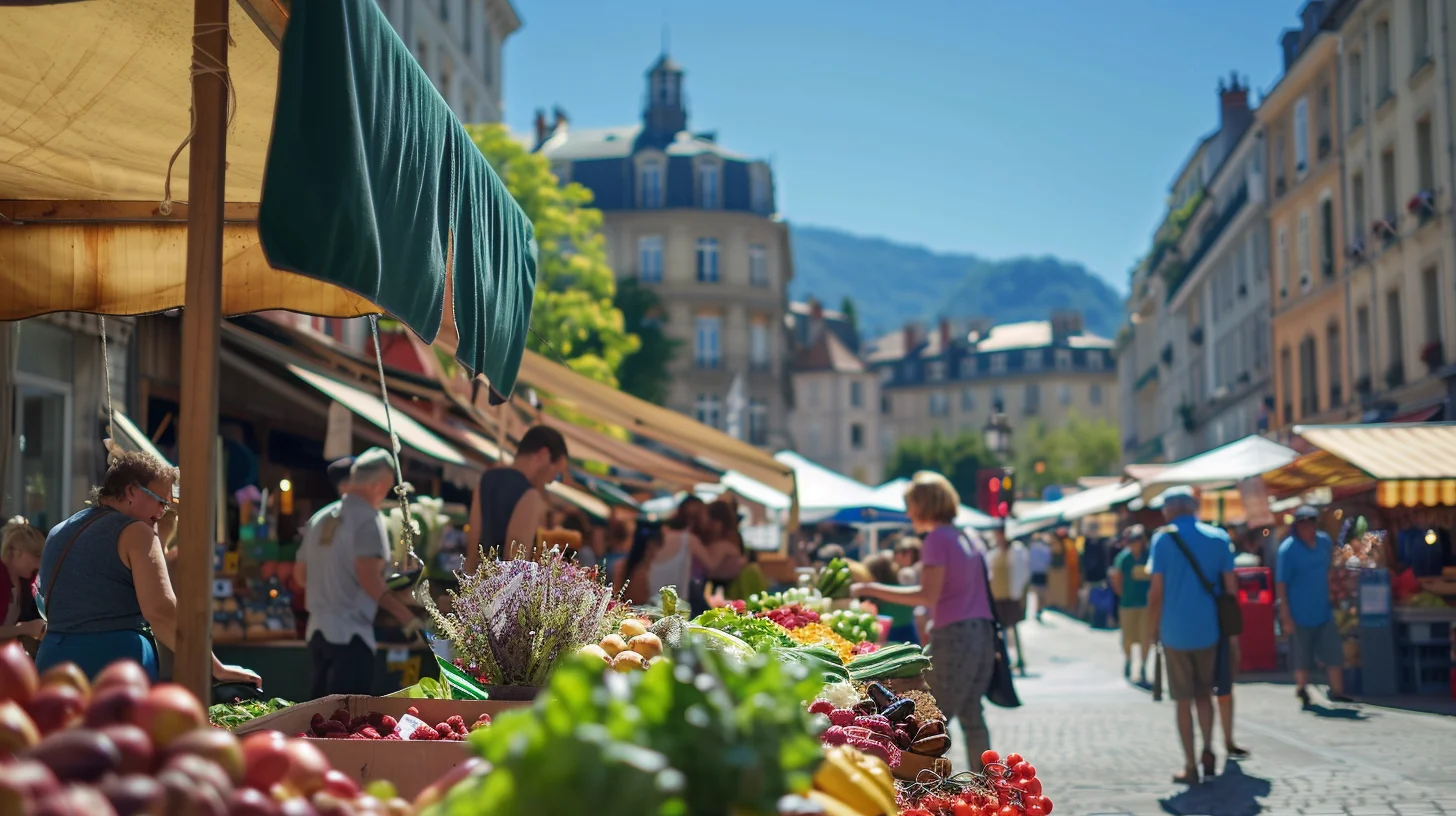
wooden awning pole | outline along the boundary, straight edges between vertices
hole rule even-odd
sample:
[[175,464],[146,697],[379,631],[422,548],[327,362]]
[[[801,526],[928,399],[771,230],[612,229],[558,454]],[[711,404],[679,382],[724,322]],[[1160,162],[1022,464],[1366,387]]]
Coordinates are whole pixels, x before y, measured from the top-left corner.
[[174,680],[194,692],[205,705],[211,704],[212,670],[211,655],[212,589],[216,507],[218,396],[220,362],[222,239],[228,97],[227,73],[229,0],[194,0],[193,103],[193,135],[189,152],[187,247],[187,270],[181,338],[182,348],[178,437],[184,511],[179,518],[179,554],[175,584],[178,596],[177,636]]

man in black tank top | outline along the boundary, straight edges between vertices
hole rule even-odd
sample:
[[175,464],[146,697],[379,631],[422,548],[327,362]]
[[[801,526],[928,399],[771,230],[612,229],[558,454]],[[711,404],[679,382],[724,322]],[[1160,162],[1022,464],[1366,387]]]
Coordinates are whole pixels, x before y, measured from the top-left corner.
[[545,426],[533,426],[521,437],[514,462],[484,471],[473,498],[467,536],[465,571],[472,574],[479,567],[482,550],[500,558],[520,558],[528,554],[548,511],[544,488],[563,474],[567,465],[567,444],[558,430]]

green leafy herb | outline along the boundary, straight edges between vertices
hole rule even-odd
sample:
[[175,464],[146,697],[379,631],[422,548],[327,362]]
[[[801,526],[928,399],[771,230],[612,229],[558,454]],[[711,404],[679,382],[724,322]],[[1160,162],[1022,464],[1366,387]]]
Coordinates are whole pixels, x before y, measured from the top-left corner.
[[759,652],[766,652],[776,647],[790,647],[797,645],[782,627],[768,619],[739,614],[727,607],[709,610],[692,621],[698,625],[727,632],[734,635]]
[[211,724],[218,727],[231,730],[253,719],[270,714],[293,704],[292,702],[278,698],[273,698],[266,701],[239,701],[229,704],[217,704],[209,707],[208,712]]

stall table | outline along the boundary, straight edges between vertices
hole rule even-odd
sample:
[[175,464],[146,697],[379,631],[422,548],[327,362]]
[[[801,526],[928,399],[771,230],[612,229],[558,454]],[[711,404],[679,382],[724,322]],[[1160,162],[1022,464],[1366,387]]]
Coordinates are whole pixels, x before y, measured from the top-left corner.
[[[215,653],[223,663],[248,666],[262,677],[264,693],[296,702],[311,700],[309,655],[306,641],[292,639],[273,641],[224,643],[215,644]],[[424,644],[393,644],[379,643],[375,659],[374,684],[370,694],[381,696],[415,684],[423,677],[438,678],[439,668],[432,651]]]

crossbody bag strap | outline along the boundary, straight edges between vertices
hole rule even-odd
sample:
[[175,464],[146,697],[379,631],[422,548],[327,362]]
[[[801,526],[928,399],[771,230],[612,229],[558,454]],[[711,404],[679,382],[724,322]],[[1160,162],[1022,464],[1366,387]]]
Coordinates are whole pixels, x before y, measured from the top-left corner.
[[1002,627],[995,601],[992,596],[991,583],[989,575],[989,568],[987,562],[986,553],[978,551],[971,539],[962,532],[958,536],[960,541],[972,552],[977,554],[982,563],[985,593],[993,624],[999,631]]
[[106,506],[100,506],[85,522],[81,524],[67,542],[57,560],[56,565],[45,589],[43,596],[44,604],[47,609],[46,617],[48,620],[53,590],[65,560],[74,544],[85,530],[101,517],[111,511]]
[[1205,576],[1190,549],[1175,529],[1169,529],[1165,531],[1176,543],[1192,567],[1200,583],[1211,597],[1217,598],[1218,596],[1212,585]]

